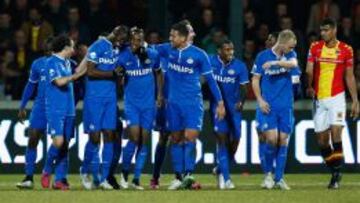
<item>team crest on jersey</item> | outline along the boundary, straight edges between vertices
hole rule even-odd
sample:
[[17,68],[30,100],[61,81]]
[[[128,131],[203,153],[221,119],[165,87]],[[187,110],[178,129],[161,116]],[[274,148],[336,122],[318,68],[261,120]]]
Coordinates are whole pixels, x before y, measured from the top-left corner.
[[49,72],[50,76],[54,76],[55,72],[55,70],[54,69],[50,69]]
[[91,52],[89,56],[90,56],[91,59],[95,59],[97,55],[95,52]]
[[95,128],[96,127],[92,124],[89,125],[90,130],[94,130]]
[[150,59],[146,59],[145,62],[145,64],[150,64],[151,62],[151,60]]
[[51,133],[53,136],[56,132],[55,129],[51,129]]
[[189,64],[193,64],[194,62],[195,61],[191,58],[189,58],[189,60],[188,58],[186,62]]
[[231,69],[229,70],[228,71],[229,76],[230,75],[234,75],[235,74],[235,70]]
[[124,65],[128,66],[132,64],[132,62],[128,62]]

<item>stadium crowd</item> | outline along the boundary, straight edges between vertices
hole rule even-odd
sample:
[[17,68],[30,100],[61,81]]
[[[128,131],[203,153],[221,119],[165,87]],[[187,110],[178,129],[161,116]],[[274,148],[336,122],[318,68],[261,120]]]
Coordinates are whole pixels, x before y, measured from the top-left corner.
[[[88,44],[97,39],[100,34],[107,32],[117,24],[135,25],[146,28],[147,33],[146,40],[151,44],[160,42],[167,38],[161,30],[157,30],[147,26],[148,7],[149,1],[143,0],[0,0],[0,100],[19,100],[27,80],[31,62],[43,52],[45,39],[49,36],[67,32],[77,44],[77,56],[84,56]],[[300,67],[304,73],[307,51],[310,44],[319,38],[318,33],[319,22],[326,17],[333,17],[339,22],[339,39],[353,46],[355,61],[355,73],[360,82],[360,38],[355,36],[360,36],[360,0],[305,0],[301,1],[279,0],[242,0],[243,4],[244,23],[243,36],[242,59],[250,70],[254,62],[256,54],[265,47],[265,42],[269,33],[285,29],[292,29],[297,36],[298,43],[296,48],[299,58]],[[168,0],[167,10],[169,23],[171,24],[185,18],[190,20],[194,27],[196,34],[194,41],[195,45],[199,46],[211,54],[216,53],[216,44],[228,35],[229,29],[228,24],[229,0],[186,0],[180,1]],[[250,90],[248,99],[255,99]],[[303,97],[306,88],[303,87]]]

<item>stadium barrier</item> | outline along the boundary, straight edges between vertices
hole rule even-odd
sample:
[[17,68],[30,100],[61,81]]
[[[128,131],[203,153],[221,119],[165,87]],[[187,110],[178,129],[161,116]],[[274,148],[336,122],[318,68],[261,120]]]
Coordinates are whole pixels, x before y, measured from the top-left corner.
[[[287,173],[317,173],[326,172],[327,170],[323,164],[313,131],[313,123],[311,119],[311,102],[297,104],[295,112],[295,120],[294,131],[290,138],[289,147],[288,160],[286,170]],[[17,121],[17,112],[16,108],[18,103],[6,102],[8,103],[0,102],[0,173],[22,173],[25,159],[24,155],[27,143],[27,132],[28,120],[23,124]],[[242,130],[242,136],[239,148],[236,154],[235,161],[232,165],[231,170],[237,173],[257,173],[261,172],[258,155],[258,139],[255,127],[254,114],[255,116],[254,103],[248,103],[243,113]],[[343,131],[343,146],[345,158],[344,172],[358,172],[360,169],[360,121],[355,121],[349,120]],[[210,117],[208,112],[205,112],[204,127],[200,137],[197,143],[197,161],[196,172],[201,173],[210,173],[215,163],[215,140],[210,123]],[[81,104],[77,111],[76,126],[76,137],[70,142],[70,173],[78,173],[79,166],[83,157],[85,144],[87,141],[88,137],[83,131]],[[37,150],[38,151],[36,172],[40,173],[46,154],[46,150],[50,143],[50,137],[48,136],[40,141]],[[145,167],[145,173],[151,172],[154,161],[154,154],[157,141],[159,137],[159,133],[155,131],[152,134],[151,151],[150,156]],[[171,173],[172,171],[169,152],[165,161],[163,173]],[[127,141],[126,136],[123,142],[124,147]]]

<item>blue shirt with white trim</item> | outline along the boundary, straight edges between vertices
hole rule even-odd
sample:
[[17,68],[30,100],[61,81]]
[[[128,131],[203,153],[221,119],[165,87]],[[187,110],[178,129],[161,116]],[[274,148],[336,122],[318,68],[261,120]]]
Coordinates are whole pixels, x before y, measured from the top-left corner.
[[262,96],[266,102],[268,102],[271,108],[292,108],[294,100],[291,73],[291,69],[285,68],[275,65],[274,65],[269,68],[265,69],[262,67],[266,62],[278,60],[292,60],[298,58],[294,50],[284,55],[279,56],[271,49],[266,49],[258,54],[255,60],[255,62],[252,70],[252,74],[261,76],[260,87]]
[[[87,57],[86,55],[86,60],[92,62],[96,64],[96,68],[103,71],[113,71],[116,67],[117,57],[119,53],[119,49],[114,49],[112,44],[107,38],[101,37],[96,41],[89,47]],[[107,79],[95,78],[87,77],[85,87],[85,98],[116,98],[116,79]]]
[[34,102],[38,103],[45,104],[45,92],[46,82],[46,78],[47,70],[46,72],[47,66],[47,61],[48,57],[46,55],[35,60],[32,64],[28,81],[31,83],[37,84],[37,92],[36,97]]
[[48,114],[57,114],[69,116],[75,116],[75,105],[73,87],[73,82],[71,82],[66,85],[60,87],[55,84],[54,81],[55,80],[62,77],[72,76],[72,71],[70,61],[61,57],[57,55],[52,55],[47,62],[47,80],[45,96],[46,112]]

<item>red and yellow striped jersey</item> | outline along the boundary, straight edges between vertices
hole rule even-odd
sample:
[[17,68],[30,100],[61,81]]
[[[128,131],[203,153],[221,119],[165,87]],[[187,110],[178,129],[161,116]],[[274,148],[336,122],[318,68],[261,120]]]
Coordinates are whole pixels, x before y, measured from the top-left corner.
[[342,42],[338,41],[335,47],[331,48],[327,47],[323,40],[312,43],[308,55],[308,62],[314,62],[314,88],[317,99],[322,99],[334,96],[345,91],[344,78],[344,73],[346,68],[351,68],[353,65],[353,51],[352,47]]

